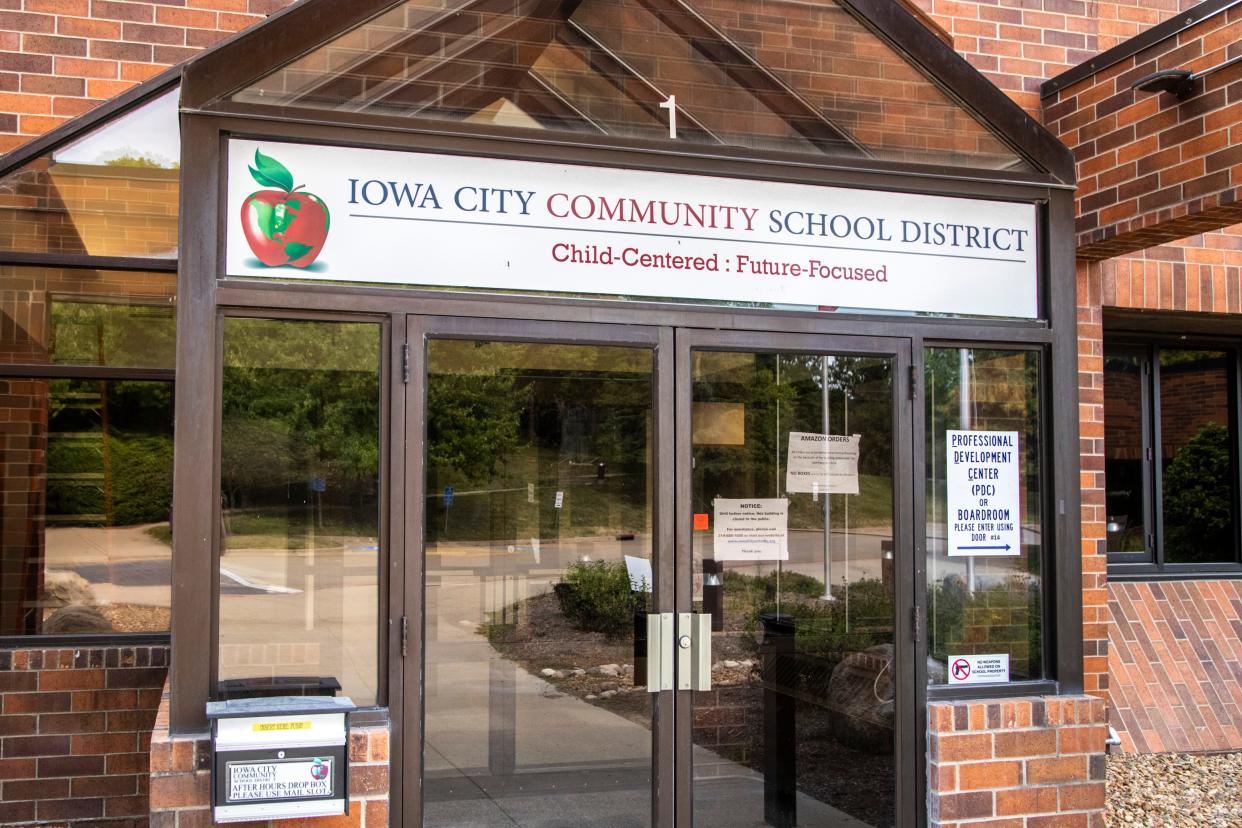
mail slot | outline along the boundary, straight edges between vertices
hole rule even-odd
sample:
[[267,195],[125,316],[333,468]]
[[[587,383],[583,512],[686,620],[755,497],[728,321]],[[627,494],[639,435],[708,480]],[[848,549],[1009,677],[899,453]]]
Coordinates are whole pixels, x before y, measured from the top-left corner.
[[356,708],[350,699],[342,697],[287,696],[230,700],[207,703],[207,715],[212,725],[213,752],[212,775],[213,816],[217,823],[340,815],[348,814],[348,714]]

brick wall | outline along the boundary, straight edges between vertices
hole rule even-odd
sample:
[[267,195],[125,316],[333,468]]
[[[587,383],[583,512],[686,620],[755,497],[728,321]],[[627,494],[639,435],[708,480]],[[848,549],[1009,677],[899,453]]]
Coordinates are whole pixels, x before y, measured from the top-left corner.
[[179,2],[144,2],[140,0],[6,0],[0,3],[0,152],[6,151],[82,113],[240,29],[289,4],[290,0],[191,0]]
[[1081,532],[1084,662],[1084,691],[1107,697],[1109,682],[1107,658],[1108,654],[1109,614],[1107,602],[1107,550],[1104,441],[1105,433],[1103,375],[1103,334],[1101,302],[1102,282],[1100,265],[1079,262],[1077,267],[1078,369],[1081,512]]
[[1133,752],[1236,750],[1242,743],[1242,678],[1237,671],[1242,655],[1242,582],[1231,580],[1112,583],[1108,589],[1113,624],[1110,633],[1109,668],[1112,677],[1111,698],[1113,710],[1112,722],[1121,736],[1123,750]]
[[1198,80],[1194,95],[1180,103],[1170,95],[1137,93],[1129,88],[1136,79],[1158,70],[1177,68],[1199,71],[1213,67],[1242,53],[1242,11],[1237,8],[1211,16],[1182,32],[1055,93],[1044,101],[1044,123],[1074,151],[1079,163],[1078,257],[1099,260],[1242,222],[1242,207],[1236,203],[1242,193],[1242,151],[1235,146],[1242,135],[1238,102],[1242,94],[1242,66],[1234,65]]
[[1005,0],[913,0],[951,35],[954,47],[995,84],[1036,118],[1040,114],[1039,87],[1044,81],[1124,41],[1179,12],[1197,4],[1200,0],[1029,0],[1018,4]]
[[[1234,233],[1213,233],[1196,236],[1120,258],[1078,264],[1078,308],[1080,451],[1082,498],[1082,528],[1085,691],[1107,697],[1110,689],[1110,623],[1112,619],[1106,570],[1105,449],[1103,379],[1103,308],[1242,313],[1242,237]],[[1228,644],[1230,636],[1242,636],[1242,630],[1220,629]],[[1242,738],[1234,746],[1242,746]]]
[[[171,737],[168,726],[168,695],[166,686],[151,738],[150,767],[150,828],[205,828],[213,824],[210,807],[211,743],[207,735]],[[290,828],[304,825],[308,828],[388,828],[389,754],[389,729],[385,727],[354,728],[350,734],[349,757],[350,814],[337,818],[319,818],[294,821],[255,821],[243,823],[248,828]]]
[[987,826],[996,828],[1102,828],[1105,799],[1105,741],[1107,734],[1105,703],[1100,699],[1082,696],[1068,697],[1024,698],[991,702],[933,702],[928,705],[928,828]]
[[0,652],[0,824],[35,822],[116,828],[138,828],[147,822],[148,744],[167,670],[168,648],[164,646],[61,649],[19,649]]

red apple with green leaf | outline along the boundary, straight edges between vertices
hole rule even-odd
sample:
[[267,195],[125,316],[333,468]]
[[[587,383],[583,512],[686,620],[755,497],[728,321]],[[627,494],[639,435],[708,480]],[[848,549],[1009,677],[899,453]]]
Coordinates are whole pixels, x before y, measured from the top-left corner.
[[244,234],[254,254],[265,265],[271,267],[288,265],[302,269],[311,265],[321,252],[329,231],[330,217],[328,208],[318,196],[301,190],[301,184],[295,188],[292,173],[280,162],[256,150],[254,164],[249,170],[253,178],[261,185],[272,188],[256,191],[245,199],[242,206],[241,217]]

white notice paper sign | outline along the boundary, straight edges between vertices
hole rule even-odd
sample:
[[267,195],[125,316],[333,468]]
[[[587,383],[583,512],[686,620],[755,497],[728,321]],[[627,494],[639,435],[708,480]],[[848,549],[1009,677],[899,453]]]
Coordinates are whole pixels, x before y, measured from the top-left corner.
[[1010,677],[1010,658],[1008,654],[989,654],[983,655],[951,656],[948,660],[948,682],[952,685],[986,683],[999,683],[1008,682]]
[[828,435],[812,433],[790,432],[789,439],[785,489],[791,493],[820,493],[859,494],[858,467],[860,435]]
[[713,503],[714,513],[713,558],[718,561],[732,560],[739,561],[788,560],[788,498],[746,500],[717,498]]
[[969,431],[949,430],[946,434],[948,533],[948,556],[1016,556],[1020,554],[1020,522],[1019,438],[1017,431]]

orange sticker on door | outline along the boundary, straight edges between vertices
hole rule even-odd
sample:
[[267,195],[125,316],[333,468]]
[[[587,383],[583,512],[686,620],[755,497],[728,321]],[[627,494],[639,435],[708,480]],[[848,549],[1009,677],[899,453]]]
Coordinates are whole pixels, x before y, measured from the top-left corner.
[[709,515],[706,513],[695,513],[693,519],[693,528],[697,531],[705,531],[709,529]]

